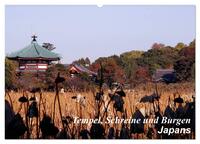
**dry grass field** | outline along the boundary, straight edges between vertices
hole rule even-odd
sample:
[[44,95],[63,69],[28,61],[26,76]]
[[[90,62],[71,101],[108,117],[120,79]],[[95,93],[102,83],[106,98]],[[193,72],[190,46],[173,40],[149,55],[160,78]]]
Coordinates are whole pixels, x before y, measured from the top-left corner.
[[[73,92],[66,92],[64,93],[59,93],[60,100],[61,104],[62,115],[65,116],[80,116],[80,112],[83,118],[94,118],[95,110],[95,101],[94,94],[91,92],[83,92],[81,93],[77,92],[71,93]],[[173,102],[174,96],[178,97],[179,94],[184,100],[184,102],[191,102],[192,100],[192,95],[195,95],[194,86],[195,88],[194,84],[188,83],[182,83],[181,85],[177,84],[168,84],[170,85],[162,84],[158,84],[158,92],[160,96],[159,102],[161,113],[163,113],[168,103],[170,97],[171,102]],[[149,110],[153,108],[151,103],[140,103],[140,99],[146,95],[152,95],[155,91],[155,86],[151,84],[146,84],[148,85],[141,85],[137,87],[134,89],[129,90],[125,90],[126,96],[125,98],[124,96],[124,106],[127,112],[127,117],[131,117],[136,107],[144,107],[146,110],[146,112],[151,111]],[[38,93],[35,94],[37,101],[41,101],[40,110],[40,121],[42,118],[44,113],[48,114],[48,115],[52,116],[53,110],[53,105],[55,94],[54,92],[42,92],[42,101],[38,98],[40,98],[40,94]],[[7,100],[13,105],[14,112],[18,112],[20,107],[20,102],[19,104],[18,99],[24,94],[21,92],[8,92],[10,93],[6,93],[5,98]],[[55,120],[55,124],[58,128],[62,128],[62,125],[58,109],[58,103],[56,103]],[[81,106],[71,97],[80,94],[84,96],[85,96],[85,106]],[[24,119],[25,115],[24,108],[22,108],[20,112],[21,115]],[[108,92],[106,89],[104,92],[104,96],[108,99]],[[30,99],[33,95],[34,94],[27,92],[27,95]],[[36,138],[33,131],[32,137],[30,138]],[[112,102],[111,104],[111,112],[112,110]]]

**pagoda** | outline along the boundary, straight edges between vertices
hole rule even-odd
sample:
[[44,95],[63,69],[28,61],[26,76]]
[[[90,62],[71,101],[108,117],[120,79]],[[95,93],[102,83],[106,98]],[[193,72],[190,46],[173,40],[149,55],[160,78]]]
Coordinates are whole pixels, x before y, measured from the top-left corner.
[[59,55],[39,45],[36,40],[37,36],[35,35],[33,35],[31,44],[30,44],[24,48],[7,56],[8,59],[15,60],[19,63],[19,66],[17,71],[23,72],[24,71],[46,71],[46,70],[50,64],[52,64],[53,61],[59,61],[60,59]]

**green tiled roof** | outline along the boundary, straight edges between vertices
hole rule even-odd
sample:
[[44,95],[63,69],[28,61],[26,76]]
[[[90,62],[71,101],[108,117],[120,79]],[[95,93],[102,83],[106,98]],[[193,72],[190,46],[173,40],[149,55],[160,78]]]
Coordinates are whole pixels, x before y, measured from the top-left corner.
[[21,50],[20,50],[16,52],[12,53],[6,57],[13,59],[16,58],[41,58],[59,60],[60,58],[61,57],[57,54],[48,50],[45,48],[39,45],[36,40],[33,40],[30,45],[29,45]]

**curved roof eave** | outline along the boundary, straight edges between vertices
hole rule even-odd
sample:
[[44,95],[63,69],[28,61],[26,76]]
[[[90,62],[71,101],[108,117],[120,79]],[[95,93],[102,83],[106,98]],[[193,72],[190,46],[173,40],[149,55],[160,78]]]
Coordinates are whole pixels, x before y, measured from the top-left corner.
[[61,55],[60,57],[59,54],[52,52],[39,45],[36,41],[32,41],[31,44],[22,49],[7,56],[7,58],[14,59],[20,59],[18,58],[25,59],[30,59],[28,58],[35,59],[39,59],[37,58],[46,59],[50,59],[59,60],[61,59]]

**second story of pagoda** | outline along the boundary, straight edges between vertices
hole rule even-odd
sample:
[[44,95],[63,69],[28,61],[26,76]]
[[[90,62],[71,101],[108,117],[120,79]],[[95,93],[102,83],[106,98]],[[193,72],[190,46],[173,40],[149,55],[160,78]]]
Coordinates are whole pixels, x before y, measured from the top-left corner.
[[30,44],[24,48],[7,56],[8,59],[17,61],[19,64],[18,70],[16,70],[21,72],[25,71],[46,71],[46,70],[50,64],[51,65],[53,61],[55,62],[60,60],[60,56],[57,54],[39,45],[36,40],[37,36],[33,35],[32,38],[31,44]]

